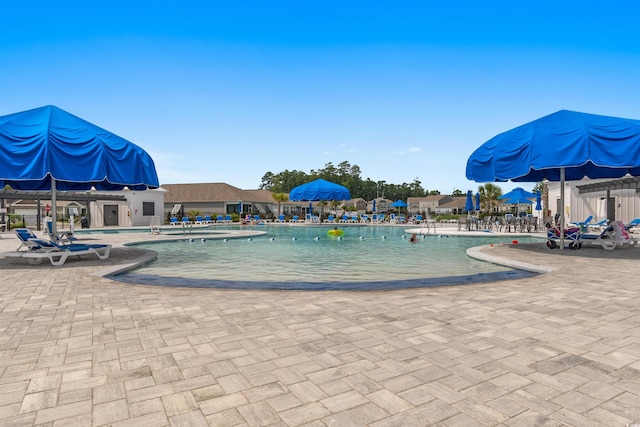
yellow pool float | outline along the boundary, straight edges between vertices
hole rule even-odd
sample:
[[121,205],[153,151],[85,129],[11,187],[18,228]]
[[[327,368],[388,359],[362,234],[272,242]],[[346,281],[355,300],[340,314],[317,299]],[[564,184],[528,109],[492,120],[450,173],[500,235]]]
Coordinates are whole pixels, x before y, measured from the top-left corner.
[[344,235],[344,231],[339,229],[330,229],[332,230],[328,230],[327,233],[330,236],[342,236]]

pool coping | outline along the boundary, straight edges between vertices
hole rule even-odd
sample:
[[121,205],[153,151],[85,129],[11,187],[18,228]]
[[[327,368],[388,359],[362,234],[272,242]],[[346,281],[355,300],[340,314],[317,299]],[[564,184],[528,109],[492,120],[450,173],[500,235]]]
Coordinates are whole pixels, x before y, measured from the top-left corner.
[[[548,266],[544,266],[527,263],[493,255],[489,253],[493,245],[484,245],[475,247],[468,248],[466,252],[469,257],[483,261],[492,263],[520,270],[528,271],[539,274],[546,274],[557,270],[556,268]],[[540,244],[538,243],[518,243],[522,245],[535,244]]]

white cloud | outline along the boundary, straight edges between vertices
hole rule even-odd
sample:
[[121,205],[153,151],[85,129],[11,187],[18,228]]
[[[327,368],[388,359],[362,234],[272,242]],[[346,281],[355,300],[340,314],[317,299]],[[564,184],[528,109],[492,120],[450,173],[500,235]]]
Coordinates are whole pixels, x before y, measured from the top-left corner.
[[403,156],[407,154],[408,153],[417,153],[422,151],[422,149],[418,147],[411,147],[405,150],[395,150],[392,152],[394,155]]

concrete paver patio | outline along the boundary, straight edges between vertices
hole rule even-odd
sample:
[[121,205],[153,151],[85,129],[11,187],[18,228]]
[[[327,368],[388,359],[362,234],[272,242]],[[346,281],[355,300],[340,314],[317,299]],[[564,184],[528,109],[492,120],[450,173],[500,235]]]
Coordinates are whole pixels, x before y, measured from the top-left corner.
[[[497,245],[482,250],[497,256],[556,269],[551,273],[522,280],[436,288],[362,292],[252,291],[153,287],[120,283],[95,275],[107,266],[128,262],[144,251],[119,246],[123,241],[161,237],[131,234],[100,235],[100,241],[115,244],[110,260],[71,259],[63,266],[16,264],[0,258],[0,425],[93,426],[377,426],[622,426],[640,422],[640,249],[551,251],[543,245]],[[0,252],[16,249],[18,242],[9,234],[2,234]]]

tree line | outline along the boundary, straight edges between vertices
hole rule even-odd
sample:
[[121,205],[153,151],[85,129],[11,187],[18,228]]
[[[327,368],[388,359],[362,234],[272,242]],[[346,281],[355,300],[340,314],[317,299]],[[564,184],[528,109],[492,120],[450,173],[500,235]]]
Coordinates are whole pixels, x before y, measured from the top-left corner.
[[[394,184],[383,181],[374,181],[369,178],[362,179],[360,166],[352,165],[347,161],[343,161],[336,166],[329,162],[322,169],[312,170],[308,173],[296,170],[291,171],[287,170],[278,173],[268,172],[263,175],[259,188],[268,190],[274,193],[274,199],[280,203],[287,200],[286,194],[296,187],[319,178],[342,185],[350,190],[352,198],[361,198],[367,200],[372,200],[378,197],[383,197],[390,200],[402,200],[406,201],[408,197],[424,197],[430,195],[441,195],[439,190],[426,190],[417,176],[411,183]],[[499,197],[503,195],[502,189],[494,184],[488,183],[477,187],[481,197],[482,211],[489,212],[498,205]],[[541,183],[537,183],[532,191],[540,191],[546,197],[546,187]],[[464,196],[466,192],[456,189],[449,195],[455,197]]]
[[277,193],[288,193],[295,187],[317,179],[322,179],[342,185],[348,188],[353,198],[362,198],[366,200],[371,200],[377,197],[383,197],[390,200],[405,200],[409,197],[423,197],[429,195],[437,195],[441,193],[436,190],[429,191],[423,188],[421,181],[417,177],[410,183],[395,184],[384,181],[374,181],[369,178],[362,179],[360,166],[352,165],[347,161],[343,161],[336,166],[329,162],[322,169],[312,170],[308,173],[296,170],[291,171],[287,170],[279,173],[266,172],[262,178],[260,188]]

